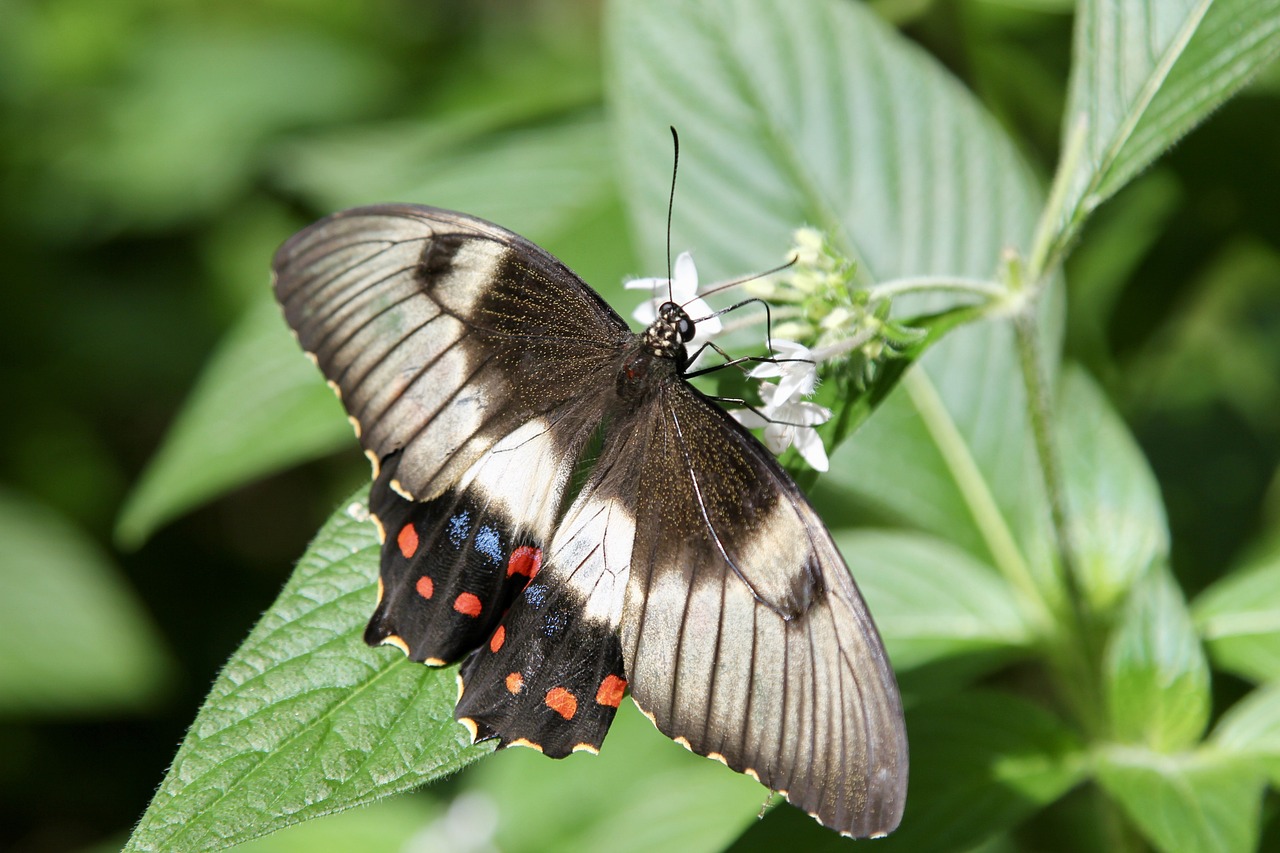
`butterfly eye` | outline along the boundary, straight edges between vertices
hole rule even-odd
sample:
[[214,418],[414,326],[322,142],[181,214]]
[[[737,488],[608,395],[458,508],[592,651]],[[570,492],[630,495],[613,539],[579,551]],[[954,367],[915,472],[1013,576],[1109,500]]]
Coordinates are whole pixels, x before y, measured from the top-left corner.
[[681,316],[678,321],[678,330],[680,337],[683,342],[688,342],[695,335],[695,324],[686,316]]

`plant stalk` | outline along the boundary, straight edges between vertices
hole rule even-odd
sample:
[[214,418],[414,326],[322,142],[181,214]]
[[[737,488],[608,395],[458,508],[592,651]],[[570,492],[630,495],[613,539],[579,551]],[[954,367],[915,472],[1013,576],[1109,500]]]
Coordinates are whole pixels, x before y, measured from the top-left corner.
[[1069,658],[1077,658],[1070,650],[1074,646],[1079,659],[1064,661],[1068,669],[1069,691],[1075,695],[1082,724],[1095,729],[1101,715],[1101,697],[1096,694],[1100,683],[1100,655],[1095,641],[1094,622],[1082,584],[1063,475],[1054,432],[1053,406],[1050,385],[1041,352],[1034,301],[1030,301],[1013,318],[1020,367],[1027,396],[1028,415],[1045,488],[1061,566],[1062,589],[1076,641],[1063,649]]

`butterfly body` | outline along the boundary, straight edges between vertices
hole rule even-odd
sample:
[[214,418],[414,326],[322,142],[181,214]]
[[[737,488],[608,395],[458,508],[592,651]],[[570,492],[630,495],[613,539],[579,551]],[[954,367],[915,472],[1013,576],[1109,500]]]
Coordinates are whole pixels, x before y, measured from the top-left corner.
[[[462,660],[457,716],[476,738],[535,747],[554,757],[598,748],[626,691],[665,734],[778,790],[829,826],[853,835],[883,834],[897,825],[905,795],[906,744],[897,689],[876,630],[838,551],[802,493],[750,433],[684,379],[695,324],[679,306],[667,302],[647,330],[634,334],[597,294],[552,256],[507,230],[464,214],[407,205],[355,209],[329,217],[294,236],[275,256],[275,290],[302,345],[340,393],[376,473],[369,506],[384,538],[378,601],[364,637],[436,666]],[[594,464],[574,481],[595,438]]]

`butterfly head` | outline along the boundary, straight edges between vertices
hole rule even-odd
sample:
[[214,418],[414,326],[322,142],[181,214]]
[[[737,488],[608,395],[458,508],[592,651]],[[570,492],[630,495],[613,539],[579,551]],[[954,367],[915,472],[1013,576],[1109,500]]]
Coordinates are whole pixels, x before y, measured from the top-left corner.
[[695,336],[695,324],[683,308],[673,302],[665,302],[658,310],[656,318],[643,334],[643,344],[654,356],[675,360],[682,369],[686,358],[685,344]]

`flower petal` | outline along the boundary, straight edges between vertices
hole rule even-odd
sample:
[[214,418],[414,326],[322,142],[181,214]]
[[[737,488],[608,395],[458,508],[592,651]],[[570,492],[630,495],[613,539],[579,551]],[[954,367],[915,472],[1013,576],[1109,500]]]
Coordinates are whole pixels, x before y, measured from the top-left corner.
[[732,409],[727,412],[745,427],[749,429],[754,429],[767,426],[770,422],[758,412],[750,409]]
[[689,252],[683,252],[677,257],[674,268],[673,301],[682,304],[696,296],[698,288],[698,275],[695,262]]
[[794,442],[797,450],[803,459],[814,469],[821,472],[826,472],[829,468],[829,461],[821,438],[817,431],[811,428],[798,428],[796,433]]

